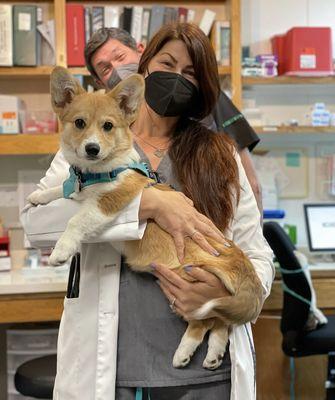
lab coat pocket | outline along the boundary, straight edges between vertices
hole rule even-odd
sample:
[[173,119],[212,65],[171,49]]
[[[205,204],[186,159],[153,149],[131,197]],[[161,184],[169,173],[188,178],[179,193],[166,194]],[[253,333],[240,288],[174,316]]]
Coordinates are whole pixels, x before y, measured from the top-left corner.
[[81,317],[79,308],[80,302],[79,298],[69,298],[65,297],[64,302],[64,308],[61,320],[59,331],[57,353],[57,372],[54,391],[54,400],[73,400],[78,399],[79,368],[80,362],[80,321]]

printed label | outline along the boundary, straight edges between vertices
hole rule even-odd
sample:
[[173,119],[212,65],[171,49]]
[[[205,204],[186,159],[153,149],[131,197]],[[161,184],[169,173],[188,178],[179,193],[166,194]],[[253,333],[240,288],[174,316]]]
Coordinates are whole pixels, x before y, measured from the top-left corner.
[[18,18],[18,30],[21,31],[30,31],[31,29],[31,14],[29,13],[19,13]]
[[301,54],[300,57],[300,68],[303,69],[315,69],[316,67],[316,55],[308,54]]

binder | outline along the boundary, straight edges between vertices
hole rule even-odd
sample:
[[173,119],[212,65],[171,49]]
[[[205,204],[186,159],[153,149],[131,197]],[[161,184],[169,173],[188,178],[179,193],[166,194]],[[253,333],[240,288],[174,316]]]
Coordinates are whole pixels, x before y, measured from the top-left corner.
[[145,8],[143,9],[142,28],[142,33],[141,42],[145,47],[148,41],[149,35],[150,22],[151,16],[151,8]]
[[93,7],[92,8],[92,33],[93,33],[102,28],[103,28],[104,24],[104,7],[101,7],[95,6]]
[[141,6],[134,6],[133,8],[131,26],[131,35],[136,41],[137,44],[141,41],[142,33],[142,25],[143,11],[143,7]]
[[216,14],[215,12],[209,9],[205,9],[201,20],[199,26],[200,29],[207,35],[209,34],[213,24]]
[[163,24],[165,11],[165,7],[160,5],[153,5],[151,15],[149,31],[149,40],[153,37],[156,32],[160,29]]
[[13,29],[12,20],[12,5],[0,5],[0,66],[13,66],[13,38],[12,33]]
[[180,7],[178,8],[178,12],[179,22],[183,23],[188,21],[187,20],[188,9],[184,7]]
[[108,28],[112,27],[117,28],[119,28],[120,22],[120,6],[105,6],[104,11],[104,26]]
[[84,6],[77,4],[66,4],[66,21],[67,35],[66,39],[67,45],[67,62],[69,66],[84,66],[85,64],[84,54],[85,38],[84,15]]
[[85,30],[85,43],[87,44],[91,37],[92,33],[92,21],[91,8],[86,6],[84,8],[84,12]]
[[123,16],[123,29],[127,31],[129,33],[131,33],[131,25],[132,21],[133,7],[124,7]]
[[33,5],[13,5],[13,57],[14,65],[21,66],[37,66],[37,32],[36,28],[37,24],[37,7]]

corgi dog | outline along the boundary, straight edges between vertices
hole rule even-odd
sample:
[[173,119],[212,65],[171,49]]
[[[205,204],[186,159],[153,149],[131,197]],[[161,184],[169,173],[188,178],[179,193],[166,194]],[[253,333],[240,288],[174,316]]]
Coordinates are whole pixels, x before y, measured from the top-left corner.
[[[62,124],[61,147],[64,156],[71,166],[72,174],[75,178],[74,189],[69,191],[68,197],[81,202],[80,211],[70,219],[64,232],[58,241],[50,257],[50,264],[56,266],[64,263],[79,250],[81,242],[99,232],[112,221],[119,212],[149,184],[153,182],[140,168],[135,167],[139,161],[139,156],[133,147],[132,133],[129,127],[135,119],[144,94],[144,80],[141,75],[135,74],[122,81],[110,92],[99,91],[88,94],[64,67],[55,67],[51,75],[51,91],[52,105]],[[213,370],[221,365],[228,340],[229,328],[234,324],[242,324],[255,318],[261,310],[262,288],[261,283],[250,261],[231,240],[228,247],[207,237],[210,244],[220,252],[219,256],[213,256],[204,251],[189,237],[185,238],[185,252],[184,265],[179,264],[173,238],[153,221],[148,221],[144,235],[141,240],[126,242],[123,251],[128,264],[135,271],[152,273],[150,265],[154,263],[166,265],[188,281],[195,280],[185,272],[183,266],[189,264],[198,266],[218,276],[231,295],[208,302],[197,311],[188,322],[188,326],[174,355],[173,366],[177,368],[185,367],[209,330],[208,351],[202,367]],[[44,204],[64,196],[65,185],[33,192],[28,199],[33,205]],[[99,182],[83,187],[79,176],[110,176],[111,171],[119,171],[113,179]],[[158,190],[172,190],[169,186],[159,184],[155,186]],[[211,311],[211,318],[206,317]]]

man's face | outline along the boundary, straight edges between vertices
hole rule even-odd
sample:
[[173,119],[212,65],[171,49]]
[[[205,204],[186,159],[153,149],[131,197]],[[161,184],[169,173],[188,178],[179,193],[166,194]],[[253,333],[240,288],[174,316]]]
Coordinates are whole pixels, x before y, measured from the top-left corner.
[[99,79],[98,83],[106,88],[108,80],[112,73],[113,69],[126,64],[139,63],[139,61],[144,49],[142,44],[137,45],[137,50],[131,49],[115,39],[109,39],[106,43],[101,46],[92,56],[91,61],[93,67]]

